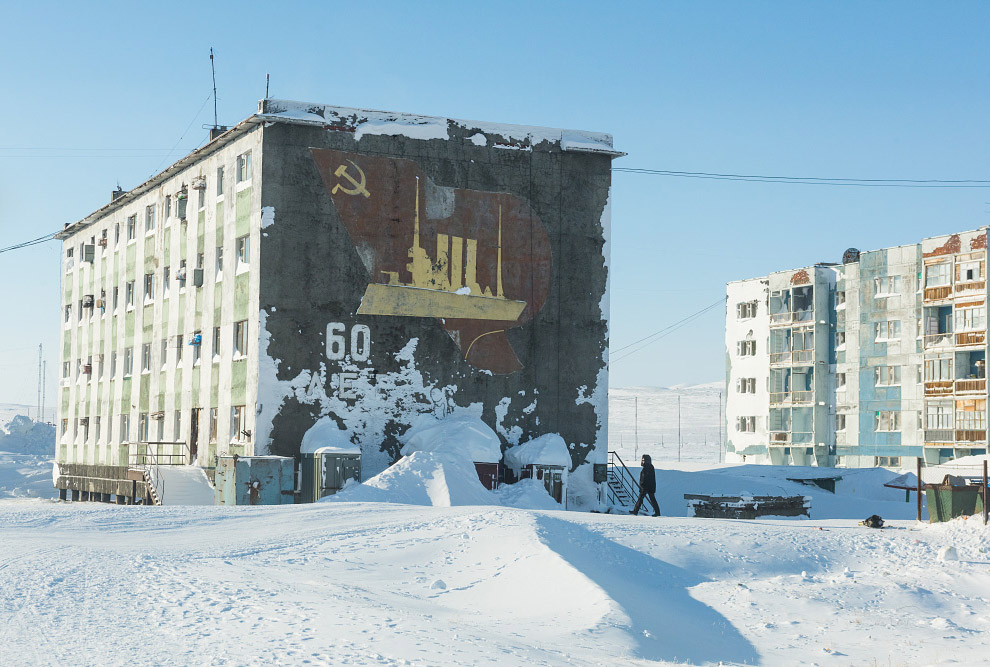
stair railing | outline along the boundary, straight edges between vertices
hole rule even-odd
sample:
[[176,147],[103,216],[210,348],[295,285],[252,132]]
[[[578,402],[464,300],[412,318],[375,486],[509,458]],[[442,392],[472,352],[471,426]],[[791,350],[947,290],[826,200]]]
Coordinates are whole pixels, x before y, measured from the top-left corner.
[[630,503],[639,497],[640,485],[616,451],[609,451],[607,493],[607,498],[612,505],[625,505],[621,496],[626,495]]

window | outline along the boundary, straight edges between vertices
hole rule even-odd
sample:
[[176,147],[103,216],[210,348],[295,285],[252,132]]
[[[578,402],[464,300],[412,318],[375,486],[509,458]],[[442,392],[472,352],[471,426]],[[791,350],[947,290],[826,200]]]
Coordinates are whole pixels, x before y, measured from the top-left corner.
[[221,197],[224,193],[223,186],[224,166],[217,167],[216,188],[216,195]]
[[845,431],[846,427],[846,414],[836,414],[836,431]]
[[956,428],[960,430],[986,430],[986,399],[973,399],[971,400],[960,400],[956,401]]
[[181,364],[182,358],[184,338],[182,334],[176,336],[176,364],[177,366]]
[[119,294],[119,288],[115,286],[112,293],[112,307],[115,312],[118,308]]
[[236,157],[236,180],[238,183],[250,180],[251,176],[251,152],[248,151]]
[[105,370],[104,355],[100,354],[98,358],[98,377],[102,379]]
[[164,214],[166,223],[171,216],[171,195],[166,195],[165,202],[165,210]]
[[926,428],[930,430],[940,429],[945,430],[953,428],[953,407],[951,403],[939,403],[929,402],[926,407]]
[[753,340],[737,341],[737,356],[756,356],[756,342]]
[[223,262],[223,246],[216,246],[216,280],[220,280],[222,278]]
[[875,386],[890,386],[899,385],[901,381],[901,366],[879,366],[874,368],[875,374]]
[[210,412],[209,433],[209,443],[217,443],[218,427],[218,408],[211,408]]
[[201,355],[201,344],[202,336],[200,331],[195,331],[191,343],[193,347],[193,365],[197,365],[200,363]]
[[136,235],[136,215],[132,215],[127,218],[127,240],[129,241],[135,239]]
[[167,359],[168,353],[167,354],[168,346],[168,340],[163,338],[161,341],[161,354],[160,358],[162,371],[166,370]]
[[846,341],[846,331],[837,331],[836,334],[836,349],[841,349],[845,347]]
[[141,442],[149,442],[149,417],[148,413],[139,413],[139,425],[138,440]]
[[756,317],[757,311],[757,301],[748,301],[748,302],[737,303],[737,319],[744,319]]
[[178,269],[177,277],[179,281],[180,290],[186,287],[186,261],[184,260],[180,260],[179,271]]
[[134,297],[135,285],[134,281],[130,281],[125,284],[125,306],[128,308],[132,308],[134,305]]
[[243,320],[235,323],[234,328],[234,357],[236,358],[245,356],[247,353],[247,321]]
[[129,442],[131,438],[131,416],[126,414],[120,416],[120,442]]
[[117,353],[115,352],[111,352],[110,367],[110,374],[111,378],[116,377],[117,365]]
[[900,320],[891,320],[889,321],[875,322],[875,341],[899,340],[900,336]]
[[124,349],[124,377],[132,375],[133,371],[133,347],[129,347]]
[[177,410],[174,412],[173,433],[172,440],[177,442],[180,441],[182,435],[181,426],[181,411]]
[[924,378],[926,382],[947,381],[951,381],[954,379],[952,367],[953,358],[942,358],[938,359],[926,359],[924,362]]
[[231,441],[236,441],[243,440],[249,436],[246,430],[245,413],[246,415],[245,405],[231,407],[231,433],[230,437]]
[[236,243],[235,245],[238,268],[249,265],[250,259],[249,236],[245,235],[236,239]]
[[145,229],[146,233],[154,230],[156,222],[156,205],[149,205],[145,207]]
[[220,327],[215,327],[213,333],[213,348],[214,362],[219,361],[220,354],[221,338]]
[[900,294],[901,276],[887,276],[874,279],[874,296],[882,298],[888,296]]
[[847,380],[846,373],[836,373],[836,384],[837,388],[845,388]]
[[144,298],[146,302],[153,301],[155,289],[154,280],[154,273],[149,273],[144,275]]
[[67,362],[63,362],[62,371],[62,378],[68,378],[70,374],[70,362],[66,361]]
[[114,238],[115,246],[119,245],[120,235],[120,227],[119,223],[115,223],[114,232]]
[[885,457],[881,456],[876,458],[876,467],[896,468],[900,468],[900,457]]
[[197,261],[196,265],[198,269],[203,269],[204,267],[204,254],[202,253],[198,253],[197,256]]
[[73,249],[74,248],[70,247],[66,249],[66,258],[72,258],[73,256]]
[[142,363],[141,368],[142,372],[150,372],[151,368],[151,343],[144,343],[142,346]]
[[894,411],[879,411],[875,413],[874,422],[874,431],[879,432],[892,432],[900,430],[900,412]]
[[756,432],[756,416],[743,416],[741,417],[737,417],[737,432]]
[[836,305],[839,306],[846,304],[846,293],[844,290],[836,291]]
[[94,417],[94,440],[97,444],[100,442],[101,430],[101,417],[97,416],[98,417]]
[[170,270],[170,266],[165,266],[163,269],[163,297],[166,298],[169,296]]
[[205,206],[205,181],[202,188],[197,188],[197,204],[199,209],[203,209]]
[[986,313],[986,306],[978,306],[980,307],[958,309],[955,313],[955,324],[957,332],[979,330],[985,330],[987,326]]
[[737,380],[737,393],[747,393],[756,394],[756,378],[741,378]]
[[982,280],[983,276],[983,261],[967,261],[957,264],[957,280],[960,282],[970,282]]
[[68,419],[62,419],[61,428],[61,435],[64,436],[67,434],[68,430]]
[[81,321],[83,318],[83,304],[82,300],[79,300],[77,304],[77,321]]
[[950,285],[951,269],[950,263],[933,264],[926,267],[925,278],[925,287],[933,287]]
[[67,324],[71,319],[72,307],[71,305],[67,305],[66,307],[65,305],[65,320],[64,320]]

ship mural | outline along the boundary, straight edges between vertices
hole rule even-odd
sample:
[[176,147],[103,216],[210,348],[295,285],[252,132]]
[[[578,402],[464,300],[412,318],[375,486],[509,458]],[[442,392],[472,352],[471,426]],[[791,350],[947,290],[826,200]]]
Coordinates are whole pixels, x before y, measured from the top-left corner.
[[364,315],[436,318],[452,339],[464,360],[474,367],[501,375],[524,368],[506,333],[536,317],[546,300],[550,284],[552,261],[549,238],[542,223],[525,201],[512,194],[436,186],[414,161],[313,148],[314,159],[340,219],[368,273],[368,284],[356,314]]

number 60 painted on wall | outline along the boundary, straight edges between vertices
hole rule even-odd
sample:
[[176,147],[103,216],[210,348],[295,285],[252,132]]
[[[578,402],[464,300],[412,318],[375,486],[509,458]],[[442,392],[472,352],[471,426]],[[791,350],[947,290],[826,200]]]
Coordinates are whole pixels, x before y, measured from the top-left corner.
[[[336,322],[331,322],[327,324],[326,345],[326,355],[329,360],[343,360],[347,354],[347,345],[348,341],[344,334],[347,328],[344,323]],[[351,329],[349,338],[351,360],[357,362],[366,362],[370,356],[371,339],[370,328],[363,324],[354,324]]]

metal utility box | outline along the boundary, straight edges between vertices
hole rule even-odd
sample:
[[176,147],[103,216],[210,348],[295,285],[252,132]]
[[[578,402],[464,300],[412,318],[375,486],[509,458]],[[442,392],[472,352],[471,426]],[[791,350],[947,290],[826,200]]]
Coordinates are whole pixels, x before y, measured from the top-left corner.
[[219,456],[215,473],[216,505],[269,505],[290,504],[294,502],[294,461],[291,457],[268,456],[240,457],[236,456]]
[[297,502],[304,503],[315,502],[322,498],[336,493],[342,489],[347,480],[361,481],[361,456],[359,452],[319,451],[301,454],[301,492]]
[[565,471],[563,466],[540,464],[530,464],[521,469],[520,479],[532,478],[542,481],[550,496],[557,502],[562,504],[564,500],[566,481]]

